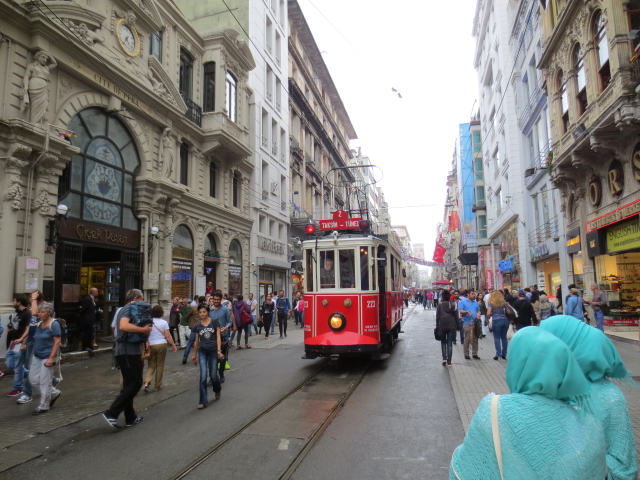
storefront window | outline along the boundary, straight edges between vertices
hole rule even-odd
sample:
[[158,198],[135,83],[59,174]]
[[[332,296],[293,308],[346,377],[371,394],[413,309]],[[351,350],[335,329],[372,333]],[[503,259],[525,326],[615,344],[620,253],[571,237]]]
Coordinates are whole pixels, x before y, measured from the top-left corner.
[[242,249],[239,241],[235,239],[231,243],[229,249],[229,296],[234,297],[242,293]]
[[585,290],[583,263],[582,252],[578,252],[578,253],[571,255],[572,259],[573,275],[573,282],[576,286],[576,288],[584,292]]
[[192,298],[193,256],[193,238],[188,228],[184,225],[180,225],[174,230],[172,245],[172,297],[187,298]]
[[108,114],[97,108],[88,108],[77,114],[69,123],[69,129],[75,132],[75,136],[70,139],[73,146],[79,147],[81,151],[64,170],[59,183],[59,202],[69,207],[69,217],[132,230],[138,230],[138,221],[133,211],[134,174],[140,163],[136,147],[130,134],[117,117]]
[[634,312],[640,307],[640,252],[629,252],[629,253],[614,255],[603,255],[595,257],[596,277],[598,281],[599,288],[607,293],[607,299],[611,308],[619,310],[617,313]]

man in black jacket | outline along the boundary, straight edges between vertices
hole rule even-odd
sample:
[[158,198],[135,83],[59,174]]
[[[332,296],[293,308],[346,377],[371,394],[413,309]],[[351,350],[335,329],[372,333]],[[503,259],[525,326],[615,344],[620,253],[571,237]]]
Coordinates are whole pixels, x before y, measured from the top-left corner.
[[513,306],[513,304],[516,300],[516,298],[512,295],[510,293],[508,288],[505,288],[503,289],[504,293],[504,301]]
[[80,318],[80,324],[82,331],[82,350],[93,352],[93,331],[96,320],[96,314],[98,310],[95,303],[95,299],[99,293],[97,288],[92,288],[87,296],[82,299],[81,304],[81,308],[82,310]]
[[533,320],[536,318],[534,309],[530,302],[526,300],[526,294],[524,290],[519,290],[518,295],[518,299],[513,303],[513,307],[516,311],[518,316],[515,320],[515,325],[517,330],[532,325]]

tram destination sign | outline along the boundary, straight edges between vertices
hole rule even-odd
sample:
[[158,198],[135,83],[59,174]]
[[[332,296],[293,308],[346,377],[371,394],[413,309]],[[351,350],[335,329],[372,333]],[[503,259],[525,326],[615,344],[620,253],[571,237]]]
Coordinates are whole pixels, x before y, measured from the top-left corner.
[[347,212],[343,210],[335,211],[331,220],[319,220],[320,230],[324,231],[335,230],[356,230],[360,229],[360,222],[363,218],[349,218]]
[[59,234],[62,238],[99,244],[107,246],[130,248],[139,248],[140,244],[140,235],[138,231],[128,230],[116,227],[69,219],[60,221]]

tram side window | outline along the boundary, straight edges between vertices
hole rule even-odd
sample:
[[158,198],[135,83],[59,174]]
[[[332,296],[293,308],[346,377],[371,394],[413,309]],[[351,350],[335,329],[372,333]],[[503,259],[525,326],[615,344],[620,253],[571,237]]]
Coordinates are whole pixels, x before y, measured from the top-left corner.
[[314,280],[313,257],[313,250],[306,250],[306,267],[305,269],[306,289],[307,292],[314,292]]
[[373,290],[377,290],[376,276],[376,272],[377,268],[376,267],[375,260],[377,257],[377,251],[376,247],[371,247],[370,251],[371,253],[371,257],[372,261],[371,262],[372,266],[371,267],[371,278],[372,280],[371,285],[371,289]]
[[388,257],[390,258],[389,267],[390,272],[391,276],[391,290],[394,291],[396,290],[396,285],[395,264],[395,258],[391,255]]
[[335,288],[336,284],[335,275],[335,251],[321,251],[320,254],[321,271],[320,276],[320,284],[321,288]]
[[340,272],[340,288],[356,288],[356,283],[355,275],[356,277],[355,262],[355,253],[353,249],[347,250],[339,250]]
[[360,266],[361,286],[361,290],[365,291],[370,289],[369,286],[369,248],[365,246],[360,246]]

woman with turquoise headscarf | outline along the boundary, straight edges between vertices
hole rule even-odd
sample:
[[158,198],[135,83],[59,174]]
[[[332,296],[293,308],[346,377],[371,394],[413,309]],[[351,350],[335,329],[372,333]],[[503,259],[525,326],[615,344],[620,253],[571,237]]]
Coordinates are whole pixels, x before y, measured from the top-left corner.
[[573,353],[586,378],[592,383],[589,403],[594,415],[601,423],[604,430],[609,471],[608,480],[636,480],[638,472],[636,446],[626,399],[618,387],[608,379],[616,379],[628,383],[632,382],[622,360],[610,339],[601,331],[571,316],[559,315],[548,319],[541,323],[541,328],[553,334],[566,343]]
[[[496,396],[492,394],[483,399],[475,413],[464,441],[454,452],[450,467],[450,480],[535,480],[539,479],[588,480],[603,480],[606,475],[605,443],[602,427],[595,417],[580,408],[591,387],[568,346],[552,334],[539,328],[526,328],[517,332],[512,339],[509,348],[510,353],[506,371],[506,382],[512,394]],[[492,425],[492,407],[496,401],[497,430]],[[494,441],[494,432],[499,441]]]

